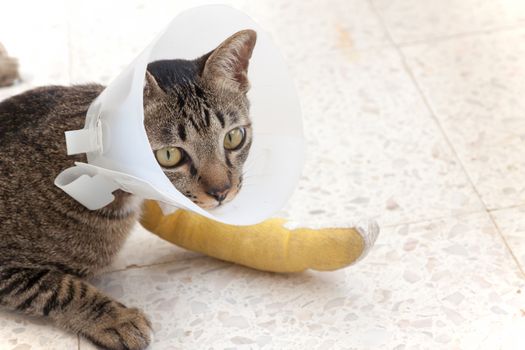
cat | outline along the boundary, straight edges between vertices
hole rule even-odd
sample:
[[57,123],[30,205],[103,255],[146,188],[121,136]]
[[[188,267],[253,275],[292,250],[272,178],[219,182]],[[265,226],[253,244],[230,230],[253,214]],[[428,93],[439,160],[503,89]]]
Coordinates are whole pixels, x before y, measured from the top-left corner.
[[[85,155],[66,156],[64,131],[83,128],[87,107],[105,89],[101,85],[90,84],[69,87],[51,86],[37,88],[0,102],[0,306],[4,309],[47,318],[63,329],[79,334],[103,349],[145,349],[151,341],[151,323],[141,310],[128,307],[98,290],[86,280],[108,265],[122,246],[140,215],[142,199],[120,190],[115,191],[115,201],[100,210],[90,211],[53,185],[54,178],[75,161],[85,161]],[[247,93],[249,88],[248,66],[256,41],[256,33],[252,30],[244,30],[234,34],[209,53],[194,60],[168,60],[149,63],[146,73],[144,92],[144,125],[155,157],[177,189],[201,207],[210,209],[232,200],[242,186],[242,169],[252,142],[252,134]]]

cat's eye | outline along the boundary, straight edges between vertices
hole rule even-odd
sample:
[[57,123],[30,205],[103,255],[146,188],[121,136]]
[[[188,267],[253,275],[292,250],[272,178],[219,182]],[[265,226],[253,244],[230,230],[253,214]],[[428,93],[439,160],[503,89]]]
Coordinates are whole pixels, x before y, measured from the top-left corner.
[[245,130],[242,126],[237,128],[233,129],[226,134],[224,138],[224,148],[228,150],[235,150],[240,148],[245,138]]
[[177,166],[181,164],[184,159],[183,152],[180,148],[174,147],[166,147],[155,151],[156,158],[160,165],[166,168],[172,168]]

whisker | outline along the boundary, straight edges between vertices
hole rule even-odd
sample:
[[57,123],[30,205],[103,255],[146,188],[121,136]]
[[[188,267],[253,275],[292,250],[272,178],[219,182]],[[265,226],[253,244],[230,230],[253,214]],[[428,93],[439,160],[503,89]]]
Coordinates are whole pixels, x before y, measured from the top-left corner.
[[248,185],[252,186],[259,185],[257,182],[243,182],[242,186],[244,187]]
[[250,188],[257,187],[257,184],[247,184],[243,186],[241,190],[244,189]]

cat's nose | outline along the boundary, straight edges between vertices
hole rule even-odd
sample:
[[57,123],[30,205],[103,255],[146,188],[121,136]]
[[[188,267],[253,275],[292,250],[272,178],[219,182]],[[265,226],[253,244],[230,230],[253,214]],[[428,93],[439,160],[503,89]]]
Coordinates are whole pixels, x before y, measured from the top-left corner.
[[219,202],[222,202],[227,196],[231,188],[231,184],[229,184],[225,186],[220,188],[211,188],[206,191],[207,194],[214,198]]

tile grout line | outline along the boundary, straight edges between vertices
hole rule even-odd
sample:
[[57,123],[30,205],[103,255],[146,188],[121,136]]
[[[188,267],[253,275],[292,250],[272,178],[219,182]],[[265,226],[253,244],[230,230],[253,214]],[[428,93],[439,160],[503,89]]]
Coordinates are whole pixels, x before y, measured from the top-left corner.
[[[411,41],[401,42],[398,43],[394,41],[389,31],[386,29],[384,30],[388,31],[388,36],[393,45],[397,48],[404,48],[411,47],[428,44],[439,43],[460,39],[494,34],[510,32],[524,29],[525,24],[513,24],[515,25],[510,25],[472,31],[461,32],[447,35],[426,38],[424,39]],[[384,28],[386,28],[386,24],[382,23]]]
[[519,262],[508,242],[503,234],[501,229],[499,225],[498,225],[491,212],[487,211],[488,214],[491,221],[496,228],[498,232],[502,238],[505,245],[509,251],[516,263],[523,276],[525,276],[525,271]]
[[514,209],[516,208],[525,207],[525,202],[520,204],[503,207],[493,208],[483,208],[479,210],[474,210],[448,215],[437,216],[433,217],[423,218],[411,220],[392,223],[381,225],[381,227],[386,227],[390,228],[403,225],[418,224],[426,222],[442,220],[449,218],[457,218],[478,213],[483,213],[499,211],[504,210]]
[[97,274],[97,277],[108,274],[124,272],[125,271],[146,268],[153,267],[162,265],[166,265],[174,263],[190,261],[191,260],[197,260],[207,258],[209,258],[221,261],[221,262],[235,264],[227,261],[223,260],[201,253],[196,253],[201,255],[192,257],[184,258],[173,260],[153,263],[142,265],[132,264],[122,268],[113,270],[108,270]]
[[445,141],[448,145],[453,153],[472,188],[497,231],[499,235],[523,277],[525,277],[525,271],[511,248],[501,230],[497,224],[491,212],[487,207],[486,203],[482,199],[481,195],[475,186],[470,175],[467,171],[456,150],[445,131],[438,118],[427,97],[421,88],[407,62],[406,58],[401,49],[394,40],[387,26],[380,15],[372,0],[367,0],[373,12],[379,20],[388,39],[398,53],[399,56],[404,69],[410,78],[431,116],[441,133]]
[[486,209],[490,212],[494,212],[504,210],[514,209],[522,207],[525,207],[525,203],[520,203],[522,204],[518,204],[502,207],[490,208]]
[[469,211],[448,215],[438,216],[427,218],[416,219],[407,221],[401,221],[397,223],[387,224],[379,226],[382,228],[393,228],[399,226],[408,225],[421,224],[427,222],[431,222],[443,220],[451,218],[459,218],[461,217],[475,214],[486,213],[486,211],[482,209],[476,210]]

